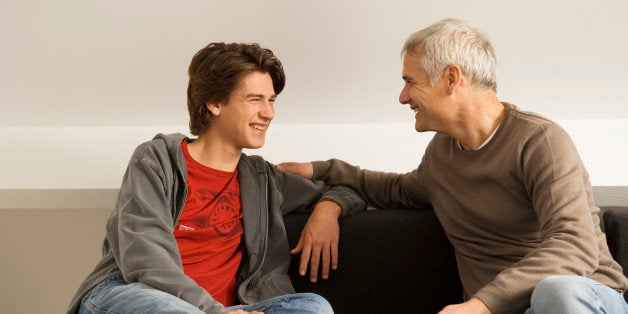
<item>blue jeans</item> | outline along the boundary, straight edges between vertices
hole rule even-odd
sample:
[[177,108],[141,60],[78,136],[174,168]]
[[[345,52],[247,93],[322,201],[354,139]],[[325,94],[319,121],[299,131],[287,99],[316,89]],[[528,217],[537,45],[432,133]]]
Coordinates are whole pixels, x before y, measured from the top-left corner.
[[[101,282],[83,297],[78,312],[79,314],[92,313],[200,313],[205,312],[175,296],[142,283],[126,283],[119,272]],[[266,314],[271,313],[281,314],[288,313],[333,313],[331,306],[323,297],[310,293],[299,293],[272,298],[252,305],[239,305],[230,307],[225,310],[262,311]]]
[[531,314],[554,313],[558,314],[565,313],[606,313],[613,314],[628,313],[628,305],[621,293],[609,287],[591,279],[585,277],[572,275],[557,275],[547,277],[536,286],[532,294],[531,301],[531,307],[526,310],[524,314]]
[[297,293],[276,297],[257,303],[249,305],[238,305],[226,308],[226,310],[236,310],[240,309],[248,312],[253,311],[258,311],[266,314],[270,313],[275,314],[303,313],[312,314],[333,314],[333,310],[330,304],[322,297],[316,294],[310,293]]

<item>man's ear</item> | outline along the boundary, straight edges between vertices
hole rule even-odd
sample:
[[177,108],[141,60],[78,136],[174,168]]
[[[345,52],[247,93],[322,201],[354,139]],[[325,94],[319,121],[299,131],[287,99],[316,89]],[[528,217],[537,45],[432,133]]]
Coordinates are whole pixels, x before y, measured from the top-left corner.
[[463,84],[463,77],[464,75],[462,70],[459,65],[455,64],[451,64],[446,70],[446,73],[448,85],[448,89],[450,94],[454,92],[455,89]]
[[219,116],[221,111],[221,104],[208,101],[206,103],[207,110],[208,109],[213,116]]

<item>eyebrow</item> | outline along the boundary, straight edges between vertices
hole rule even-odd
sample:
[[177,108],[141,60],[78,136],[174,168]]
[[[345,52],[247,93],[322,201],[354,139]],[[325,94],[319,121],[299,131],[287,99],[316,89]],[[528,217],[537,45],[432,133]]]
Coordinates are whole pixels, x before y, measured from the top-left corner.
[[[262,98],[266,97],[262,94],[248,94],[243,97],[245,98]],[[274,94],[270,96],[269,99],[275,98],[278,96]]]

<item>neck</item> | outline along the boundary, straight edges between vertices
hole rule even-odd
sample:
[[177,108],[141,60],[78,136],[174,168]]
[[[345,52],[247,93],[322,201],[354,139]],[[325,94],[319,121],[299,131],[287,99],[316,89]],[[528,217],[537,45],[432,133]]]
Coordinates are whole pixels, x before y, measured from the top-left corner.
[[239,161],[242,152],[242,148],[236,148],[231,145],[227,145],[222,141],[220,137],[214,135],[209,129],[204,132],[193,142],[188,145],[190,155],[198,162],[208,167],[219,170],[230,172],[235,170]]
[[484,91],[479,93],[473,97],[469,97],[461,107],[462,109],[457,118],[456,127],[451,135],[458,141],[465,150],[474,150],[479,148],[499,126],[503,118],[505,110],[503,105],[498,99],[496,95],[493,91]]

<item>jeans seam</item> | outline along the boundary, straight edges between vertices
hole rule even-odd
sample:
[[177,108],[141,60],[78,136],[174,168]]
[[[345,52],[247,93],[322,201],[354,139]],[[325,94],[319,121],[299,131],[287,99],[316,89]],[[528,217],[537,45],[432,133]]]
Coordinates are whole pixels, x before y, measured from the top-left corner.
[[153,302],[146,307],[142,312],[145,313],[149,312],[152,309],[156,306],[159,305],[157,304],[164,301],[169,299],[165,298],[159,298],[159,299],[154,302]]
[[117,314],[119,313],[104,310],[100,308],[95,304],[91,298],[85,301],[85,306],[89,308],[93,313],[104,314]]
[[115,272],[100,282],[93,288],[91,289],[90,294],[94,294],[99,292],[99,291],[103,289],[104,286],[109,283],[115,280],[118,280],[118,276],[122,274],[119,272]]
[[116,314],[118,313],[103,310],[98,307],[95,302],[93,298],[95,296],[109,283],[113,281],[118,280],[121,273],[119,272],[115,272],[100,282],[93,288],[83,297],[82,302],[87,307],[93,312],[105,314]]

